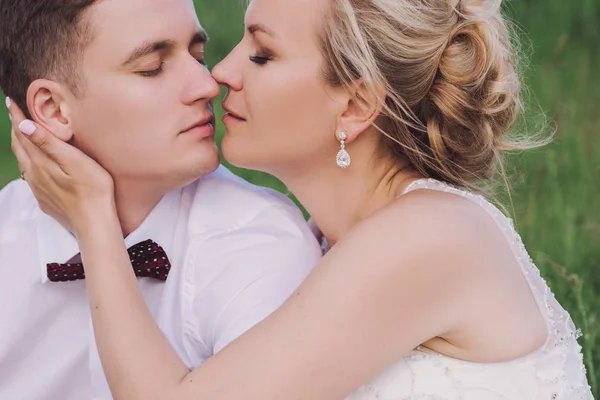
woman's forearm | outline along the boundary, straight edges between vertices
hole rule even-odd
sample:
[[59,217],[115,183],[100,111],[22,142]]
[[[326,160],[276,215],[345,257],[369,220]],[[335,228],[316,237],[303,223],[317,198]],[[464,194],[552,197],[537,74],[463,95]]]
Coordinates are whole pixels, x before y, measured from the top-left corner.
[[175,395],[177,387],[189,371],[175,353],[155,323],[140,292],[122,236],[119,220],[113,210],[108,218],[98,212],[86,219],[85,226],[77,231],[78,240],[86,273],[86,280],[96,341],[103,366],[115,400],[162,399]]

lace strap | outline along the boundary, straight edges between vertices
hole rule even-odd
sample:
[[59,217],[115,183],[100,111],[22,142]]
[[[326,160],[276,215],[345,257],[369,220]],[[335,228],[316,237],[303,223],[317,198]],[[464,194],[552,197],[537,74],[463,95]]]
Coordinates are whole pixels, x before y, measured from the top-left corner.
[[416,190],[424,189],[440,191],[460,196],[468,199],[475,203],[485,210],[493,219],[506,235],[504,236],[509,236],[509,242],[518,241],[520,238],[516,231],[512,220],[506,216],[496,207],[487,200],[484,196],[462,189],[456,187],[434,179],[420,179],[412,182],[406,187],[402,194],[403,195]]
[[[420,179],[412,182],[406,187],[402,194],[403,195],[415,190],[424,189],[440,191],[457,195],[470,200],[486,211],[490,215],[497,225],[502,231],[508,242],[514,247],[515,243],[520,242],[520,237],[516,231],[512,220],[505,215],[496,207],[492,204],[483,196],[445,183],[434,179]],[[518,259],[522,256],[522,251],[527,252],[523,249],[514,249]]]

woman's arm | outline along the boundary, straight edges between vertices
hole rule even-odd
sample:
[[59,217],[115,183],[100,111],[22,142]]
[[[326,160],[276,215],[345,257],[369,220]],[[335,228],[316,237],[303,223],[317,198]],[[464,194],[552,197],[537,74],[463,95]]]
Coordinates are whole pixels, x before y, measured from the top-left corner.
[[[47,210],[70,223],[78,239],[86,271],[91,310],[98,348],[115,400],[148,399],[272,400],[289,399],[322,400],[341,399],[417,346],[430,338],[452,330],[459,314],[475,299],[468,297],[464,276],[477,270],[478,258],[456,250],[472,239],[460,234],[459,229],[441,226],[432,238],[424,236],[430,232],[411,231],[417,224],[432,222],[437,216],[418,207],[398,204],[364,223],[336,245],[290,299],[277,311],[192,372],[188,371],[173,351],[153,320],[143,300],[131,268],[112,201],[97,188],[93,199],[82,191],[101,173],[80,167],[84,157],[39,127],[36,133],[27,140],[17,134],[16,152],[22,164],[30,168],[28,178],[37,195],[54,199]],[[93,200],[94,209],[84,206]]]
[[[425,247],[419,249],[424,256],[420,260],[411,253],[419,243],[409,243],[394,247],[383,247],[372,226],[362,226],[354,236],[339,243],[286,303],[280,309],[191,373],[183,365],[157,327],[143,301],[118,230],[118,222],[91,216],[86,222],[91,229],[78,235],[86,270],[90,302],[99,351],[115,399],[274,399],[290,398],[305,399],[341,399],[422,342],[452,328],[450,324],[456,312],[456,303],[447,299],[462,299],[454,282],[461,273],[434,273],[426,267],[433,261],[439,263]],[[386,254],[390,249],[407,254],[403,267],[394,255]]]

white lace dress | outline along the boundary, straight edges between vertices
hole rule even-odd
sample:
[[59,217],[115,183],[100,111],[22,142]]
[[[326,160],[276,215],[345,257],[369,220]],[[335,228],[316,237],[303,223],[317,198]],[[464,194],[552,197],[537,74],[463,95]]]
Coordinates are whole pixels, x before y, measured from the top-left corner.
[[517,400],[573,400],[578,399],[593,400],[582,359],[581,348],[576,339],[582,334],[575,327],[568,313],[557,301],[526,251],[520,237],[514,229],[512,222],[482,196],[452,187],[432,179],[414,181],[404,193],[419,189],[438,190],[458,195],[474,201],[488,212],[503,232],[521,266],[522,271],[533,293],[548,326],[548,340],[542,348],[527,356],[510,362],[494,363],[477,363],[464,361],[417,349],[408,356],[388,368],[374,380],[361,388],[346,400]]

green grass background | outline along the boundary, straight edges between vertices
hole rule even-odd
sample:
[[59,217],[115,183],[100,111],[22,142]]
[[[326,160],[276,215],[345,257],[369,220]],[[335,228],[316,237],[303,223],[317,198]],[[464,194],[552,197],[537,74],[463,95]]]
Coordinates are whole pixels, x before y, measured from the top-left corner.
[[[557,131],[553,143],[540,149],[512,156],[509,160],[509,175],[512,187],[512,205],[506,202],[528,249],[558,298],[585,334],[581,339],[590,382],[597,398],[600,392],[600,321],[600,176],[600,70],[600,0],[513,0],[506,4],[507,13],[516,22],[523,37],[524,48],[530,54],[526,82],[529,89],[532,111],[519,126],[535,129],[540,109]],[[212,37],[207,49],[207,62],[212,66],[229,52],[241,37],[243,29],[244,0],[220,0],[216,1],[196,1],[199,19]],[[16,163],[10,151],[9,121],[5,113],[0,113],[0,188],[19,175]],[[252,182],[286,191],[276,179],[261,173],[232,168],[235,172]],[[223,135],[223,127],[219,126],[218,137]]]

